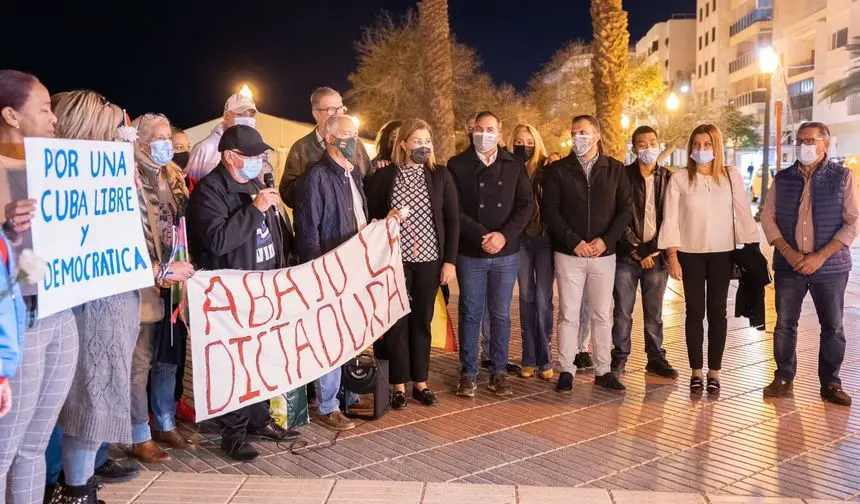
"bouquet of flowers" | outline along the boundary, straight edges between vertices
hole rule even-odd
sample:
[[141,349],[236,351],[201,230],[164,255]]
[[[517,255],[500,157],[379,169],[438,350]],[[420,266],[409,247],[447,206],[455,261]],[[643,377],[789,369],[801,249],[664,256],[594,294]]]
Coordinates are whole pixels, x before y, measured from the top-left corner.
[[24,249],[18,258],[17,271],[11,280],[8,289],[4,291],[0,291],[0,299],[3,299],[10,294],[14,286],[23,283],[36,283],[40,281],[44,278],[46,271],[46,264],[44,260],[38,256],[30,249]]

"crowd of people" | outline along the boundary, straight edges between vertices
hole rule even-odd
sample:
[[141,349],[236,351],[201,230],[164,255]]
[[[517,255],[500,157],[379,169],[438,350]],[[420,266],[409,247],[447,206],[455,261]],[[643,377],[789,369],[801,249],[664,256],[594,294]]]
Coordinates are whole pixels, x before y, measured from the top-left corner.
[[[428,384],[432,318],[437,291],[458,282],[460,378],[455,395],[474,397],[481,366],[489,370],[488,389],[499,396],[512,396],[509,378],[554,380],[558,393],[572,393],[575,373],[593,368],[595,386],[621,391],[631,344],[636,291],[641,291],[647,372],[672,380],[678,377],[663,348],[662,305],[669,277],[683,282],[690,394],[718,394],[727,329],[727,299],[731,279],[740,279],[735,315],[748,317],[752,327],[764,327],[764,289],[771,277],[740,172],[725,161],[722,134],[714,125],[700,125],[689,134],[687,165],[673,172],[658,164],[662,151],[658,131],[646,125],[635,129],[630,140],[634,161],[627,166],[604,153],[599,120],[586,114],[571,119],[572,151],[565,158],[548,152],[535,126],[517,123],[508,134],[492,111],[480,111],[465,124],[470,146],[442,164],[435,156],[433,129],[420,118],[393,119],[378,132],[376,158],[370,159],[338,91],[320,87],[309,97],[316,128],[292,145],[277,189],[267,153],[271,150],[255,127],[256,103],[239,93],[227,99],[221,123],[196,146],[162,114],[145,114],[131,121],[123,109],[92,90],[51,93],[33,74],[0,69],[0,202],[5,210],[0,247],[0,494],[10,503],[96,504],[98,483],[132,479],[138,472],[107,457],[107,443],[125,446],[129,454],[146,463],[169,462],[171,449],[195,449],[195,442],[178,432],[187,332],[185,325],[172,319],[181,285],[199,269],[273,270],[319,258],[353,237],[374,219],[393,217],[401,220],[401,251],[411,311],[373,345],[375,355],[390,362],[391,408],[399,411],[411,404],[433,407],[439,400]],[[100,299],[39,319],[36,286],[15,282],[16,260],[31,243],[30,228],[36,203],[26,195],[23,138],[38,137],[132,142],[142,230],[153,267],[153,287]],[[858,225],[858,197],[852,172],[829,159],[830,132],[824,123],[804,123],[797,132],[797,163],[777,173],[760,220],[767,243],[773,245],[777,317],[773,351],[778,370],[764,397],[789,397],[796,372],[797,329],[803,298],[810,292],[821,324],[819,372],[822,399],[841,405],[852,404],[838,379],[846,342],[842,324],[844,297]],[[274,423],[265,401],[219,416],[222,450],[234,460],[251,460],[259,456],[248,436],[281,441],[301,436]],[[340,405],[359,411],[373,407],[363,398],[343,394],[339,367],[314,382],[311,394],[319,423],[337,432],[355,427]],[[512,293],[518,283],[523,362],[509,363]],[[176,222],[186,217],[191,260],[170,259]],[[558,289],[557,366],[552,353],[554,284]],[[282,202],[292,209],[293,221],[281,207]]]

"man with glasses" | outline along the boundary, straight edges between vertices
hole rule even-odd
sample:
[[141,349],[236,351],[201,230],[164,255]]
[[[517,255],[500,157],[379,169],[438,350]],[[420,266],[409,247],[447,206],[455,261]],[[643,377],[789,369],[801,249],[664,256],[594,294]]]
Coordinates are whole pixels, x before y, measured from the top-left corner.
[[[264,141],[256,129],[245,125],[238,125],[225,130],[218,145],[221,161],[211,174],[199,182],[188,203],[189,234],[192,255],[201,269],[210,270],[229,269],[257,271],[287,268],[287,256],[293,236],[289,220],[276,211],[279,201],[277,191],[264,187],[258,179],[261,172],[265,152],[271,149]],[[218,420],[221,425],[222,449],[230,458],[240,461],[252,460],[260,455],[247,440],[248,435],[280,441],[299,437],[298,431],[286,431],[270,419],[267,402],[260,402],[220,416]]]
[[[298,195],[299,203],[295,211],[298,250],[301,261],[311,261],[333,250],[360,232],[368,224],[367,203],[363,188],[362,173],[358,171],[358,166],[351,162],[360,143],[353,118],[339,114],[332,114],[319,129],[323,135],[325,150],[321,158],[303,174],[302,187]],[[341,386],[341,370],[338,366],[316,382],[319,420],[325,427],[337,431],[352,430],[355,426],[340,410],[338,397]],[[351,406],[351,410],[367,411],[371,404],[365,403]],[[358,397],[351,393],[346,398],[347,405],[355,403]]]
[[821,327],[818,366],[821,397],[826,401],[845,406],[851,406],[851,397],[843,391],[839,373],[844,358],[846,342],[843,326],[844,297],[852,262],[850,248],[858,233],[858,196],[852,171],[832,161],[827,155],[830,144],[830,133],[827,126],[819,122],[808,122],[801,125],[797,133],[796,148],[797,161],[790,167],[777,173],[764,205],[761,221],[768,242],[774,246],[775,298],[777,322],[774,334],[774,355],[777,366],[774,381],[763,390],[764,398],[793,396],[793,383],[797,368],[797,329],[803,302],[807,292],[811,293]]
[[[284,171],[279,187],[280,195],[287,206],[295,209],[297,198],[297,184],[302,174],[310,168],[319,162],[326,150],[325,141],[325,123],[329,117],[342,115],[347,112],[340,94],[332,88],[322,87],[313,91],[310,98],[312,109],[312,113],[316,123],[315,129],[305,136],[294,143],[289,152]],[[359,168],[361,174],[367,174],[370,167],[370,160],[362,143],[358,141],[355,151],[349,158],[350,163]]]

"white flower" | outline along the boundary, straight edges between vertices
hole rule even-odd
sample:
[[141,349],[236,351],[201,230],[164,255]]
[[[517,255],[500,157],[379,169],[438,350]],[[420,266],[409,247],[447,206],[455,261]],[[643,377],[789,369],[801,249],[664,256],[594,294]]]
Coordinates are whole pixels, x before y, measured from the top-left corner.
[[402,219],[407,219],[411,213],[411,209],[409,205],[404,205],[399,211]]
[[135,142],[138,138],[138,131],[135,127],[131,126],[121,126],[117,128],[117,136],[118,140],[128,142]]
[[30,249],[23,249],[18,260],[18,276],[23,277],[22,280],[31,283],[36,283],[40,281],[44,278],[46,271],[46,263],[42,258],[38,256]]

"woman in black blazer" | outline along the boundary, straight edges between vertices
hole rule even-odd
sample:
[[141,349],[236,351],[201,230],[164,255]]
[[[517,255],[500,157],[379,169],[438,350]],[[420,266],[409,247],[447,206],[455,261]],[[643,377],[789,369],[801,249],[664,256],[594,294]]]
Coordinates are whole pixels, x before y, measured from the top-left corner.
[[390,382],[393,386],[391,404],[393,409],[406,408],[405,382],[413,381],[412,397],[428,407],[437,404],[436,396],[427,386],[431,340],[431,326],[436,296],[440,285],[446,285],[455,278],[455,267],[460,231],[458,196],[453,180],[445,167],[435,163],[430,126],[424,120],[413,119],[402,123],[396,139],[391,164],[378,170],[365,183],[370,218],[384,219],[391,209],[409,207],[409,212],[401,223],[401,244],[406,284],[410,299],[411,313],[397,322],[374,346],[375,354],[390,361]]

